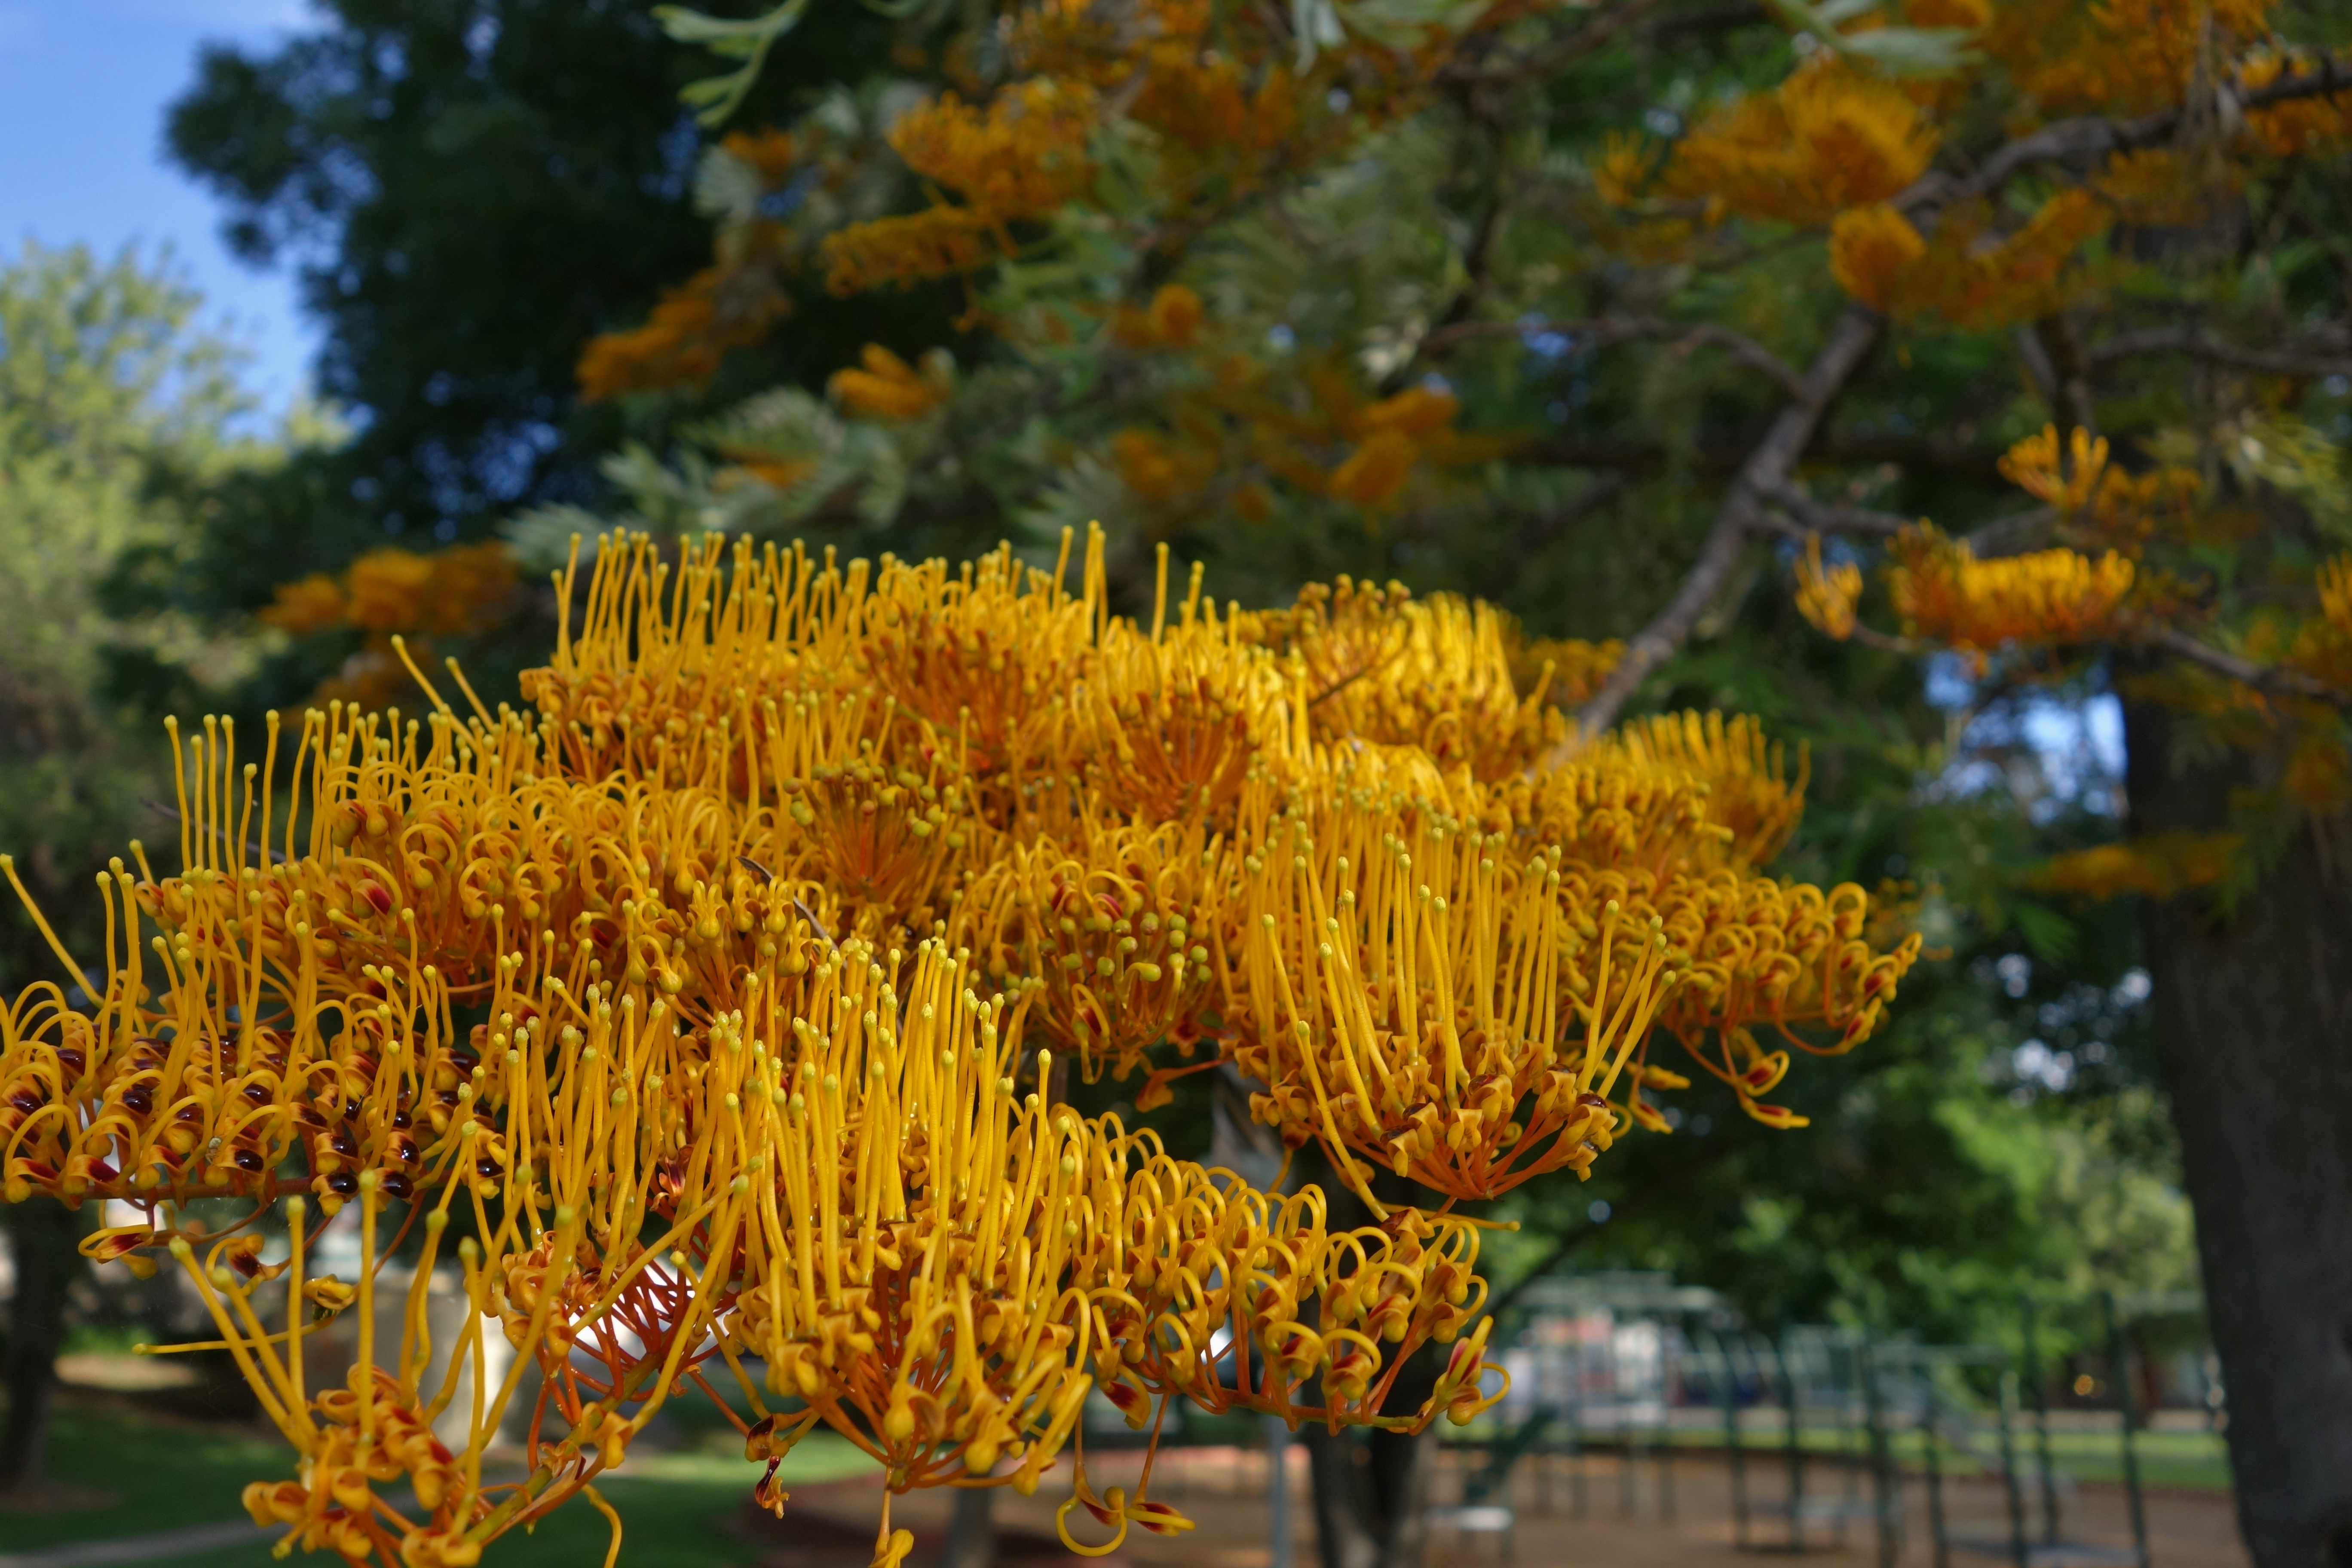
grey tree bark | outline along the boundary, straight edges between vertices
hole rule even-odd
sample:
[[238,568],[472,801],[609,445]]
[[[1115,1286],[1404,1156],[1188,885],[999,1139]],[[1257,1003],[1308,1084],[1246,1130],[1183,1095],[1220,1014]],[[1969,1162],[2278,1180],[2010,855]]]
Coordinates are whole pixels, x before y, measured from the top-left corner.
[[[2257,1568],[2352,1568],[2352,826],[2306,823],[2262,885],[2224,921],[2189,898],[2148,904],[2143,916],[2156,1040],[2183,1145],[2186,1186],[2195,1215],[2210,1327],[2227,1385],[2229,1444],[2241,1526]],[[2227,825],[2230,791],[2252,781],[2256,762],[2240,757],[2176,765],[2177,720],[2167,711],[2127,708],[2128,784],[2135,832],[2216,831]]]
[[[1434,1431],[1413,1435],[1380,1431],[1343,1431],[1336,1435],[1309,1424],[1299,1434],[1309,1454],[1321,1568],[1418,1568],[1424,1539],[1424,1502]],[[1401,1373],[1385,1408],[1398,1413],[1416,1409],[1430,1395],[1439,1363],[1435,1357],[1423,1353]]]
[[16,1289],[6,1325],[6,1340],[0,1376],[7,1399],[6,1419],[0,1430],[0,1498],[29,1490],[42,1477],[55,1401],[57,1358],[63,1347],[68,1291],[83,1266],[78,1249],[84,1216],[50,1199],[37,1198],[20,1205],[0,1205],[0,1223],[6,1226],[16,1273]]

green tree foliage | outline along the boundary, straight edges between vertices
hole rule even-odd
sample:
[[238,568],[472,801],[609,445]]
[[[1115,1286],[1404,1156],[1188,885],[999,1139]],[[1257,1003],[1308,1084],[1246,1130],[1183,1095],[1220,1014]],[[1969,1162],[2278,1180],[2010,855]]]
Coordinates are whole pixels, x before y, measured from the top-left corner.
[[[574,394],[574,364],[585,339],[639,312],[656,289],[692,272],[708,251],[709,231],[688,204],[697,135],[676,94],[699,69],[632,0],[436,0],[415,5],[341,0],[267,54],[213,46],[199,58],[197,81],[169,113],[170,154],[227,203],[227,238],[251,262],[294,265],[310,310],[325,330],[318,393],[355,418],[349,443],[306,458],[260,494],[234,498],[201,585],[215,603],[251,608],[287,574],[341,565],[381,531],[449,538],[516,504],[585,499],[597,490],[594,458],[630,428],[614,410],[583,411]],[[882,25],[855,6],[812,18],[802,47],[773,59],[754,106],[772,115],[806,84],[820,61],[876,53]],[[821,372],[849,349],[820,313],[802,340],[746,359],[718,391]]]
[[[11,565],[0,583],[0,844],[16,852],[19,871],[56,921],[79,932],[96,909],[87,873],[129,835],[169,826],[141,803],[157,790],[150,736],[125,742],[126,704],[107,694],[114,663],[163,658],[225,689],[249,675],[238,644],[171,614],[117,614],[101,589],[126,555],[171,541],[193,526],[187,498],[258,462],[266,453],[227,431],[250,407],[236,384],[240,351],[198,325],[199,296],[164,260],[149,262],[128,251],[105,261],[80,246],[49,249],[31,241],[0,264],[0,549]],[[55,965],[13,900],[0,921],[0,980],[14,989]]]

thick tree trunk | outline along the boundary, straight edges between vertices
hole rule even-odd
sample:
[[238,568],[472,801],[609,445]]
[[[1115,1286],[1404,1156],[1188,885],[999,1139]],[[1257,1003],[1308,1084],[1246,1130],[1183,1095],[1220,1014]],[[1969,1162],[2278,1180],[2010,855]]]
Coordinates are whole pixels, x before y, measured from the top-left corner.
[[0,1216],[7,1226],[16,1275],[16,1291],[8,1316],[5,1362],[5,1385],[8,1404],[5,1426],[0,1428],[0,1498],[27,1490],[41,1478],[56,1387],[55,1363],[63,1343],[68,1292],[81,1266],[77,1247],[83,1216],[49,1199],[35,1199],[21,1205],[0,1206]]
[[[2286,853],[2228,919],[2214,916],[2193,897],[2147,905],[2145,928],[2156,1038],[2183,1145],[2186,1184],[2194,1211],[2211,1331],[2222,1363],[2240,1523],[2257,1568],[2345,1568],[2352,1563],[2352,882],[2340,837],[2325,826],[2302,827]],[[2213,832],[2226,826],[2229,791],[2251,780],[2251,765],[2241,758],[2175,767],[2175,720],[2163,710],[2132,708],[2126,718],[2134,830]]]
[[993,1568],[996,1555],[996,1539],[992,1518],[995,1488],[974,1488],[956,1490],[942,1560],[942,1568]]
[[[1434,1431],[1413,1435],[1384,1431],[1345,1430],[1336,1435],[1310,1422],[1299,1434],[1309,1452],[1321,1568],[1418,1568],[1422,1554],[1429,1457],[1435,1441]],[[1426,1400],[1434,1382],[1437,1359],[1424,1353],[1401,1373],[1385,1408],[1392,1412],[1411,1411]]]

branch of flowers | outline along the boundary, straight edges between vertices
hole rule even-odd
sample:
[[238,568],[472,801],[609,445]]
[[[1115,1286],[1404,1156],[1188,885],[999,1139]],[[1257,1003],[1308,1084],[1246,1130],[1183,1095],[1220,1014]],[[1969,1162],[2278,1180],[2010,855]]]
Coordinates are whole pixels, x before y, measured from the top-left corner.
[[[1989,195],[2015,175],[2037,164],[2089,157],[2153,144],[2171,133],[2185,112],[2178,107],[2127,120],[2086,117],[2057,121],[2002,144],[1967,176],[1956,177],[1932,170],[1894,198],[1894,205],[1906,210],[1934,207]],[[2226,124],[2246,110],[2297,100],[2352,91],[2352,62],[2328,55],[2311,66],[2250,92],[2225,86],[2217,90],[2219,120]]]
[[1769,503],[1759,519],[1766,529],[1801,541],[1808,533],[1845,534],[1892,539],[1915,524],[1916,520],[1874,510],[1820,502],[1809,496],[1785,478],[1764,488],[1759,493]]
[[2352,348],[2347,348],[2341,331],[2327,334],[2323,340],[2263,348],[2232,343],[2194,326],[2144,329],[2116,335],[2090,349],[2093,362],[2103,365],[2127,358],[2165,353],[2182,353],[2238,368],[2266,374],[2316,378],[2333,374],[2352,374]]
[[1786,484],[1789,473],[1811,440],[1832,403],[1878,341],[1884,319],[1862,306],[1851,303],[1842,311],[1804,374],[1801,392],[1781,410],[1732,481],[1696,563],[1665,607],[1628,643],[1617,666],[1578,715],[1578,731],[1588,735],[1607,729],[1641,683],[1686,641],[1696,623],[1730,584],[1749,536],[1765,525],[1762,500],[1773,488]]
[[1503,321],[1486,320],[1453,322],[1434,329],[1423,339],[1420,352],[1424,354],[1464,340],[1541,333],[1591,337],[1602,344],[1646,339],[1674,339],[1669,352],[1684,358],[1706,345],[1720,348],[1738,362],[1769,377],[1794,399],[1806,396],[1806,378],[1759,342],[1732,330],[1711,323],[1694,323],[1653,317],[1609,317],[1563,321],[1531,320]]

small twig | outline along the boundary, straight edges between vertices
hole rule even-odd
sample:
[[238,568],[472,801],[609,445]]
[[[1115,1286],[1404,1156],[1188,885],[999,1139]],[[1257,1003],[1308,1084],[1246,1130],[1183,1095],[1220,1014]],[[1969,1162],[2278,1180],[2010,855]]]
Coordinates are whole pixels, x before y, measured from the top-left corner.
[[793,900],[794,909],[808,921],[812,928],[826,943],[831,950],[837,953],[840,949],[824,924],[801,899],[796,896]]
[[1383,659],[1362,667],[1323,689],[1309,700],[1308,706],[1310,710],[1340,692],[1356,681],[1373,672],[1387,661]]
[[2148,637],[2149,642],[2233,680],[2263,689],[2321,700],[2341,707],[2352,704],[2352,693],[2340,690],[2299,671],[2259,665],[2225,650],[2212,647],[2173,626],[2158,629]]
[[[266,846],[257,846],[248,841],[242,846],[246,853],[261,858],[268,864],[282,864],[287,859],[285,856],[269,851]],[[185,821],[178,810],[172,806],[147,797],[142,796],[142,804],[176,821]],[[226,839],[226,832],[218,828],[206,829],[210,837]]]
[[1792,397],[1805,396],[1805,383],[1801,374],[1762,343],[1736,331],[1710,323],[1696,323],[1654,317],[1607,317],[1567,321],[1478,320],[1452,322],[1434,329],[1421,341],[1416,352],[1423,354],[1468,339],[1552,333],[1570,337],[1587,336],[1603,344],[1646,339],[1674,340],[1669,352],[1683,359],[1705,345],[1721,349],[1739,363],[1767,376]]
[[2338,331],[2316,342],[2255,347],[2230,343],[2199,328],[2149,328],[2119,334],[2089,349],[2091,362],[2102,365],[2130,357],[2165,353],[2179,353],[2258,373],[2315,378],[2335,374],[2352,374],[2352,353]]
[[[1853,534],[1890,539],[1915,526],[1916,520],[1868,509],[1818,502],[1784,479],[1760,487],[1760,494],[1769,504],[1761,521],[1767,528],[1801,541],[1807,533]],[[1786,517],[1774,516],[1775,509]]]

